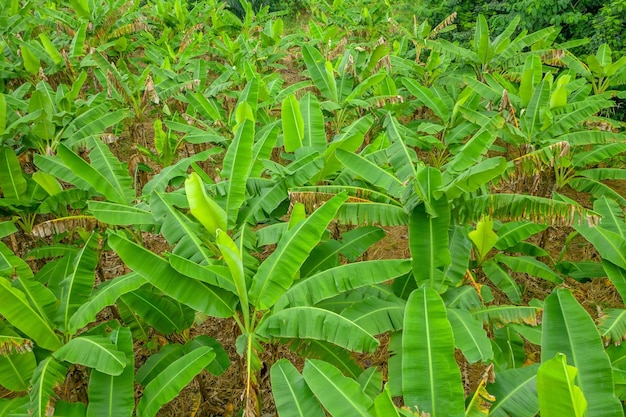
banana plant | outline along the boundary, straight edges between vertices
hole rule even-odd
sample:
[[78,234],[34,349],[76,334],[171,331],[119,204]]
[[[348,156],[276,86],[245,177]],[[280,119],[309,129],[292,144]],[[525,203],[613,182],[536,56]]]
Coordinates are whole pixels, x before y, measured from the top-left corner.
[[473,41],[468,49],[454,44],[444,39],[430,39],[426,41],[426,46],[432,49],[451,54],[456,57],[465,61],[474,70],[476,80],[483,82],[488,73],[502,71],[520,64],[524,60],[526,55],[549,51],[558,31],[555,27],[548,27],[529,34],[525,30],[518,34],[515,38],[511,39],[520,22],[520,17],[515,17],[500,34],[493,39],[488,26],[487,19],[480,13],[477,18]]
[[382,57],[372,54],[375,59],[369,61],[371,68],[360,67],[359,63],[365,61],[356,50],[347,50],[341,59],[337,60],[334,64],[323,56],[317,48],[304,44],[302,48],[302,55],[310,77],[325,100],[320,104],[323,109],[334,113],[334,124],[337,131],[344,127],[350,119],[350,114],[369,109],[377,97],[370,97],[370,90],[382,82],[386,75],[384,70],[373,72],[374,67]]
[[626,61],[623,56],[613,63],[611,47],[605,43],[598,47],[596,53],[592,55],[588,55],[584,61],[571,54],[566,54],[562,59],[575,73],[589,80],[592,85],[594,95],[601,95],[608,91],[616,92],[618,86],[626,84],[626,73],[624,69]]

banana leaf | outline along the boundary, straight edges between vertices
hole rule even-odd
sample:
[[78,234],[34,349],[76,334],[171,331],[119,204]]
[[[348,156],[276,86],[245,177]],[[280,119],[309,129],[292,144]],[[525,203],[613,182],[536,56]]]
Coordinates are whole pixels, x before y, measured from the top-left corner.
[[108,338],[101,336],[80,336],[71,340],[52,354],[58,361],[65,361],[86,366],[108,375],[119,376],[128,364],[128,359],[126,354],[118,349]]
[[413,292],[409,298],[405,311],[404,329],[402,339],[402,392],[406,406],[413,407],[417,406],[421,411],[429,413],[432,417],[443,416],[465,416],[463,388],[460,371],[456,363],[454,353],[454,339],[450,323],[447,317],[445,305],[435,290],[426,286]]
[[318,243],[324,231],[330,222],[335,216],[340,207],[347,199],[347,195],[341,193],[325,203],[305,220],[299,223],[283,235],[275,251],[262,263],[253,279],[249,294],[250,302],[259,309],[266,309],[270,307],[290,288],[296,273],[312,250]]
[[588,402],[587,415],[591,417],[598,416],[623,416],[622,406],[614,394],[613,377],[610,361],[604,349],[602,341],[593,320],[567,289],[555,289],[551,295],[546,298],[544,305],[542,344],[542,359],[544,363],[560,353],[564,354],[567,358],[567,362],[578,369],[578,384]]
[[492,361],[494,356],[491,343],[483,327],[483,324],[474,318],[468,311],[459,309],[447,308],[447,315],[454,337],[455,346],[463,352],[463,354],[469,363],[475,363],[479,361],[486,363]]
[[185,386],[209,364],[216,356],[210,347],[200,347],[188,353],[170,364],[166,368],[147,384],[144,390],[143,395],[137,406],[137,417],[154,417],[163,405],[175,398]]
[[568,365],[565,355],[557,353],[555,357],[542,363],[537,372],[537,389],[541,416],[546,417],[558,417],[562,416],[581,417],[586,415],[587,402],[580,387],[575,385],[577,371],[575,367]]
[[535,364],[523,367],[507,369],[496,373],[496,377],[495,382],[487,385],[487,389],[491,394],[495,396],[496,400],[491,406],[489,415],[495,417],[507,417],[511,416],[522,417],[534,417],[539,410],[539,406],[536,385],[536,375],[539,364]]
[[50,415],[49,410],[54,408],[54,401],[56,394],[54,391],[54,387],[62,383],[66,378],[67,367],[60,363],[51,356],[48,356],[39,363],[34,373],[31,381],[32,387],[29,392],[30,401],[29,404],[29,412],[34,417],[46,417]]
[[344,376],[337,368],[325,362],[312,359],[305,362],[304,368],[302,374],[306,383],[327,411],[334,416],[354,416],[371,417],[367,410],[373,405],[373,401],[362,390],[358,383],[352,379]]
[[121,327],[112,332],[110,336],[112,343],[116,346],[118,350],[126,354],[128,362],[122,373],[116,376],[110,375],[94,370],[92,371],[89,379],[88,392],[89,401],[87,407],[87,417],[128,417],[132,416],[135,404],[134,399],[134,370],[133,341],[130,329]]
[[278,414],[281,417],[324,417],[325,413],[304,379],[292,364],[287,360],[283,358],[276,362],[272,367],[270,372],[272,391]]
[[364,329],[353,322],[333,312],[315,307],[305,306],[307,307],[294,307],[282,310],[273,314],[264,320],[258,330],[258,334],[268,337],[289,338],[308,338],[327,341],[352,351],[359,352],[373,352],[378,346],[380,342]]

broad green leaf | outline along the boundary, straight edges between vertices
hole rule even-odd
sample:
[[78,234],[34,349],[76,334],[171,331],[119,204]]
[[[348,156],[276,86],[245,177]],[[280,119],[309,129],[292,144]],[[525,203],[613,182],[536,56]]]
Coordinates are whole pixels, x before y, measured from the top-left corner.
[[48,356],[39,363],[35,371],[31,380],[32,387],[29,392],[30,401],[29,406],[29,415],[36,417],[46,417],[50,415],[49,410],[54,408],[54,400],[56,397],[54,390],[55,386],[62,384],[66,377],[67,367],[60,363],[52,356]]
[[521,222],[509,222],[502,225],[498,230],[498,240],[495,245],[496,249],[503,250],[509,248],[533,235],[546,229],[547,225],[541,225],[525,221]]
[[301,113],[300,106],[294,94],[288,96],[283,100],[281,110],[281,116],[282,122],[284,147],[286,152],[293,152],[301,147],[302,147],[304,138],[304,121]]
[[304,379],[292,364],[284,358],[277,361],[271,368],[270,372],[272,392],[279,417],[325,417],[324,412]]
[[141,365],[137,371],[136,379],[139,384],[145,386],[149,383],[167,367],[176,360],[183,356],[183,346],[179,344],[167,344],[157,352],[149,356],[143,365]]
[[70,319],[75,312],[88,300],[92,293],[95,280],[95,271],[98,261],[98,247],[99,235],[93,232],[87,241],[73,259],[72,267],[67,276],[60,282],[59,286],[62,291],[61,301],[56,319],[63,331],[68,332]]
[[580,224],[573,227],[592,244],[599,253],[602,258],[623,269],[626,269],[626,239],[622,238],[619,234],[600,226],[590,226],[586,224]]
[[259,309],[268,309],[290,288],[296,273],[312,250],[316,246],[331,220],[334,218],[341,205],[347,200],[346,193],[335,196],[325,203],[305,220],[299,223],[282,236],[275,251],[262,263],[253,279],[249,294],[251,303]]
[[231,363],[228,352],[224,348],[217,339],[204,335],[195,337],[184,345],[183,352],[185,354],[195,349],[206,346],[211,347],[216,355],[215,359],[208,364],[205,369],[216,376],[220,376],[229,368]]
[[480,310],[472,312],[472,315],[483,320],[483,322],[488,322],[490,321],[504,325],[510,323],[528,324],[533,326],[537,326],[538,315],[541,311],[541,307],[529,306],[505,305],[497,305],[495,306],[490,306]]
[[302,357],[313,359],[320,359],[331,364],[339,369],[345,375],[356,379],[363,369],[358,365],[349,351],[331,343],[320,340],[311,339],[307,340],[303,340],[296,339],[292,345],[294,350]]
[[626,270],[619,267],[606,260],[603,260],[602,264],[605,271],[609,279],[613,284],[624,302],[626,299]]
[[371,417],[367,410],[372,406],[373,402],[361,389],[358,383],[352,379],[344,376],[339,370],[330,364],[319,360],[312,359],[305,362],[303,373],[304,380],[325,408],[331,415],[338,416],[356,416]]
[[223,161],[223,176],[228,179],[226,190],[226,203],[227,223],[229,228],[234,227],[241,207],[245,202],[246,182],[252,167],[252,151],[254,140],[254,135],[255,127],[254,122],[246,119],[243,123],[238,126],[235,131],[235,137],[229,146]]
[[16,288],[11,287],[10,283],[7,279],[0,277],[0,299],[2,299],[2,303],[0,303],[0,313],[8,322],[35,341],[35,343],[45,349],[51,350],[55,350],[62,346],[59,338],[51,326],[49,322],[39,315],[31,306],[27,300],[23,292]]
[[276,305],[280,307],[314,305],[320,301],[334,296],[341,293],[365,286],[384,282],[405,274],[410,271],[410,260],[373,260],[341,265],[337,267],[322,271],[296,283],[284,293]]
[[504,173],[507,168],[507,164],[505,158],[489,158],[474,165],[463,172],[447,184],[440,190],[450,199],[454,199],[460,196],[464,193],[469,193],[474,191],[483,186],[487,185],[495,178]]
[[[392,399],[391,393],[387,385],[383,390],[374,400],[374,410],[373,417],[401,417]],[[372,411],[370,408],[370,414]]]
[[87,201],[89,211],[98,221],[112,225],[136,225],[145,224],[150,225],[155,223],[152,213],[139,208],[127,205],[102,201]]
[[370,367],[365,370],[358,376],[357,381],[361,387],[362,391],[373,400],[375,399],[377,395],[381,392],[383,380],[383,376],[381,372],[375,367]]
[[359,302],[355,302],[340,313],[342,316],[352,321],[371,334],[376,335],[384,333],[388,331],[396,331],[402,329],[405,306],[404,300],[400,299],[392,299],[386,300],[376,297],[371,297]]
[[613,379],[610,361],[604,349],[601,338],[593,321],[589,315],[568,290],[564,289],[555,289],[551,295],[547,297],[544,304],[542,343],[542,359],[544,363],[559,353],[564,354],[567,358],[568,363],[578,369],[577,383],[588,402],[587,415],[591,417],[598,416],[623,416],[622,406],[614,394]]
[[211,235],[214,235],[218,229],[227,230],[227,216],[225,211],[211,198],[207,194],[202,180],[198,174],[192,172],[185,181],[185,191],[189,205],[191,214],[200,222]]
[[112,280],[104,282],[96,287],[94,292],[87,302],[81,305],[77,311],[71,317],[69,323],[69,330],[70,334],[74,334],[80,329],[90,323],[95,321],[97,314],[106,307],[114,304],[121,295],[135,290],[144,285],[147,281],[141,276],[135,272],[133,272],[117,277]]
[[358,154],[341,149],[337,149],[336,154],[337,159],[344,165],[346,169],[350,171],[354,174],[364,179],[374,186],[387,192],[391,197],[399,197],[403,188],[403,184],[394,176],[376,164]]
[[40,62],[31,48],[27,43],[23,43],[20,47],[20,51],[23,61],[24,68],[32,75],[38,75],[40,67]]
[[408,78],[403,78],[402,82],[409,92],[414,95],[417,99],[434,112],[435,115],[440,118],[443,123],[447,123],[450,118],[450,110],[441,99],[435,96],[431,90],[421,85],[416,80]]
[[121,374],[128,363],[127,355],[123,352],[118,350],[116,346],[110,342],[108,338],[101,336],[80,336],[71,340],[52,354],[58,361],[65,361],[76,364],[80,364],[106,374],[116,376]]
[[620,343],[626,336],[626,310],[622,309],[606,309],[599,318],[599,330],[603,339],[607,342]]
[[10,147],[6,146],[0,146],[0,190],[2,190],[4,198],[18,200],[24,198],[27,188],[27,183],[22,173],[22,170],[16,155]]
[[154,417],[163,405],[175,398],[185,386],[209,364],[215,358],[215,354],[210,347],[201,347],[190,352],[173,362],[147,384],[144,390],[143,395],[137,406],[137,417]]
[[232,316],[236,301],[233,295],[223,290],[205,285],[198,281],[183,275],[174,270],[165,259],[142,247],[114,233],[109,233],[109,245],[117,252],[127,265],[164,293],[184,304],[201,312],[223,318]]
[[112,332],[110,336],[112,343],[116,346],[118,350],[126,354],[128,362],[122,373],[116,376],[106,374],[92,369],[89,380],[88,393],[89,399],[86,417],[131,417],[135,406],[134,395],[134,370],[133,341],[130,329],[124,327],[120,327]]
[[469,239],[472,241],[477,252],[477,260],[480,265],[494,246],[498,239],[497,235],[493,230],[493,220],[490,218],[484,218],[478,222],[476,229],[468,233]]
[[509,297],[510,300],[515,303],[520,303],[522,295],[521,290],[513,278],[509,275],[507,271],[496,262],[491,259],[482,264],[483,271],[488,279],[492,282]]
[[[92,137],[88,144],[91,148],[89,154],[89,158],[92,168],[105,177],[108,183],[107,187],[110,185],[115,191],[115,197],[120,199],[116,201],[108,195],[104,194],[115,203],[128,204],[135,199],[135,192],[133,186],[133,182],[128,172],[127,167],[116,158],[107,146],[98,137]],[[101,184],[96,181],[90,182],[98,192],[100,190]],[[75,171],[79,176],[81,174]]]
[[[248,291],[244,269],[244,261],[240,250],[232,239],[223,230],[218,230],[216,242],[231,273],[231,276],[237,293],[243,313],[247,323],[249,311]],[[243,236],[241,240],[243,243]]]
[[0,375],[3,375],[0,379],[0,386],[2,386],[10,391],[18,392],[28,390],[30,386],[30,380],[37,365],[35,356],[31,349],[31,342],[26,339],[18,337],[18,334],[0,322],[0,364]]
[[222,152],[222,147],[216,147],[201,152],[186,158],[184,158],[172,165],[164,168],[156,175],[143,187],[142,192],[144,196],[148,196],[155,192],[163,192],[171,180],[177,177],[186,177],[189,166],[200,161],[206,161],[211,156]]
[[325,59],[317,49],[306,44],[304,44],[302,48],[302,57],[308,70],[309,74],[315,85],[326,98],[336,103],[338,102],[337,88],[333,78],[328,77],[327,68]]
[[178,306],[170,299],[146,289],[140,289],[121,295],[121,300],[147,323],[161,333],[166,334],[171,334],[176,331],[180,332],[187,327],[184,318],[180,313]]
[[[66,178],[79,187],[84,184],[88,184],[87,186],[89,190],[104,196],[110,201],[122,204],[128,203],[126,190],[122,191],[118,190],[109,180],[106,175],[84,160],[61,142],[57,149],[57,155],[60,160],[54,161],[55,158],[45,157],[39,159],[52,159],[58,169],[71,170],[72,174],[72,178]],[[43,168],[50,173],[56,176],[56,171],[48,168]],[[58,167],[60,161],[63,167]]]
[[447,315],[454,337],[455,346],[462,351],[465,357],[469,363],[475,363],[479,361],[487,363],[493,360],[493,352],[491,343],[484,330],[482,322],[475,319],[468,311],[459,309],[447,308]]
[[304,128],[304,134],[302,142],[304,146],[310,147],[321,153],[325,150],[327,141],[325,129],[324,118],[318,99],[311,92],[307,92],[300,100],[299,102]]
[[450,323],[447,317],[445,305],[435,290],[426,286],[411,293],[406,308],[402,344],[402,392],[405,404],[410,407],[418,406],[420,411],[429,413],[431,417],[444,416],[465,416],[463,387],[460,372],[455,360],[454,351],[454,339]]
[[306,306],[289,308],[273,314],[263,321],[258,333],[268,337],[293,338],[308,338],[327,341],[352,351],[359,352],[373,352],[380,343],[373,336],[364,329],[353,322],[333,312],[319,308]]
[[568,365],[564,354],[557,353],[555,357],[542,363],[537,372],[537,388],[541,417],[559,417],[563,416],[582,417],[586,415],[587,402],[583,393],[579,387],[575,385],[577,370],[575,367]]
[[506,369],[497,373],[495,382],[487,385],[487,389],[496,399],[490,410],[490,416],[497,417],[507,417],[511,416],[522,417],[534,417],[539,410],[539,406],[536,385],[536,375],[539,364],[533,364],[533,365],[517,368]]
[[526,256],[511,256],[500,254],[498,254],[494,259],[498,262],[505,264],[515,272],[523,273],[542,278],[557,284],[561,283],[564,280],[555,272],[544,263],[532,257]]
[[432,286],[437,286],[443,284],[444,277],[442,272],[450,265],[451,255],[448,247],[449,241],[448,231],[450,224],[450,217],[449,206],[447,198],[443,197],[438,200],[431,201],[431,208],[437,212],[437,217],[432,213],[427,213],[427,207],[423,204],[416,206],[410,214],[409,227],[409,244],[413,258],[413,274],[418,284],[428,283]]

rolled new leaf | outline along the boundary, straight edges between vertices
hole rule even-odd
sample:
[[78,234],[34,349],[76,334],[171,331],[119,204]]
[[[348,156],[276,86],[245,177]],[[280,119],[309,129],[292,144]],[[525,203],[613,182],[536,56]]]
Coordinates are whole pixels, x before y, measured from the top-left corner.
[[587,406],[587,402],[580,388],[575,383],[577,372],[576,368],[567,364],[565,355],[558,353],[555,357],[543,363],[539,368],[537,375],[537,387],[541,416],[546,417],[556,417],[565,416],[580,417],[584,416]]
[[220,206],[207,195],[201,179],[198,174],[192,172],[185,182],[185,190],[191,213],[207,230],[211,235],[215,235],[217,229],[227,230],[226,213]]

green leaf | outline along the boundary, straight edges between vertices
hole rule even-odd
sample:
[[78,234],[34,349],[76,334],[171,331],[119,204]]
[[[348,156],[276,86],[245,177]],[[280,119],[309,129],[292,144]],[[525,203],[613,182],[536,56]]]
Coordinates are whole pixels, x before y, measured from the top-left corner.
[[399,197],[404,187],[402,183],[394,176],[373,162],[365,158],[358,154],[341,149],[337,149],[336,154],[337,159],[343,164],[345,168],[354,174],[366,180],[375,187],[386,191],[391,197]]
[[129,205],[100,201],[87,201],[89,211],[98,221],[112,225],[136,225],[145,224],[150,225],[155,223],[152,213]]
[[[107,187],[111,186],[114,191],[110,196],[106,194],[104,195],[115,203],[126,204],[130,204],[135,198],[135,192],[133,186],[133,182],[128,172],[126,165],[121,163],[113,154],[108,147],[98,137],[91,137],[87,144],[91,147],[89,154],[89,159],[92,167],[107,180]],[[101,191],[102,184],[92,180],[91,183],[97,191]],[[89,181],[91,178],[85,178]]]
[[447,123],[450,119],[450,112],[448,108],[442,100],[434,95],[432,91],[421,85],[415,80],[408,78],[403,78],[402,82],[409,92],[414,95],[417,99],[434,112],[435,115],[440,118],[443,123]]
[[533,235],[546,229],[548,225],[541,225],[525,221],[520,222],[509,222],[502,225],[498,230],[498,240],[495,245],[496,249],[503,250],[509,248]]
[[406,406],[412,407],[418,406],[420,411],[430,413],[431,417],[444,416],[465,416],[463,387],[460,372],[455,360],[454,351],[454,338],[444,303],[435,290],[426,286],[412,293],[407,302],[402,341],[402,392]]
[[405,304],[402,299],[392,299],[386,300],[376,297],[370,297],[360,302],[356,302],[351,305],[341,312],[342,316],[352,321],[371,334],[376,335],[384,333],[388,331],[394,331],[402,329]]
[[599,319],[599,329],[602,337],[606,342],[621,343],[626,337],[626,309],[606,309]]
[[31,48],[29,44],[23,43],[20,47],[20,51],[23,61],[24,68],[32,75],[38,75],[40,67],[40,62]]
[[626,270],[616,266],[609,261],[603,260],[602,264],[605,271],[609,279],[613,284],[620,295],[623,301],[626,300]]
[[480,265],[494,246],[498,239],[497,235],[493,230],[493,220],[490,218],[483,218],[477,225],[475,230],[468,233],[469,239],[473,242],[478,254],[478,262]]
[[254,122],[246,119],[243,123],[238,126],[235,131],[235,137],[229,146],[223,161],[223,169],[222,173],[224,177],[229,179],[226,189],[226,207],[228,228],[232,228],[236,223],[239,211],[245,200],[246,182],[252,167],[252,151],[254,140],[254,135],[255,127]]
[[626,269],[626,239],[622,238],[619,234],[600,226],[591,226],[584,224],[580,224],[573,227],[592,244],[599,253],[602,258],[623,269]]
[[479,361],[487,363],[493,360],[493,352],[491,343],[484,330],[482,322],[475,319],[468,311],[451,308],[447,308],[447,315],[454,337],[455,346],[462,351],[465,357],[469,363],[475,363]]
[[59,285],[62,290],[62,294],[61,301],[56,320],[58,321],[62,330],[68,333],[69,329],[69,322],[72,315],[88,300],[92,293],[95,280],[95,271],[98,261],[98,248],[99,235],[93,232],[87,241],[74,258],[71,269],[66,277],[61,281]]
[[0,299],[2,299],[2,303],[0,303],[0,314],[12,325],[31,338],[40,346],[45,349],[51,350],[55,350],[62,346],[59,338],[51,326],[49,322],[39,315],[31,306],[27,300],[23,292],[16,288],[12,288],[10,283],[7,279],[0,277]]
[[197,173],[192,172],[185,181],[185,191],[189,205],[191,214],[200,222],[211,235],[214,235],[218,229],[227,230],[227,216],[225,211],[211,198],[207,194],[201,178]]
[[326,149],[326,136],[324,118],[318,99],[309,91],[301,98],[299,102],[304,128],[304,134],[302,142],[303,145],[314,149],[321,154]]
[[138,245],[114,233],[109,233],[109,244],[120,256],[126,264],[146,279],[150,283],[169,296],[190,307],[210,315],[223,318],[232,316],[236,302],[234,295],[223,290],[205,285],[198,281],[180,274],[170,266],[166,260]]
[[207,366],[210,362],[214,360],[216,355],[209,346],[195,349],[173,362],[154,378],[145,388],[143,394],[137,406],[137,417],[154,417],[163,405],[175,398],[186,385]]
[[551,282],[559,284],[564,280],[561,277],[544,263],[532,257],[526,256],[509,256],[501,254],[498,254],[494,259],[498,262],[504,263],[515,272],[523,273],[542,278]]
[[[239,298],[241,307],[243,311],[244,317],[247,323],[249,318],[248,316],[249,312],[248,291],[246,279],[244,271],[244,266],[242,254],[240,250],[232,239],[224,232],[218,229],[216,242],[231,273],[232,280]],[[240,241],[243,242],[243,236]]]
[[270,372],[272,392],[279,417],[324,417],[325,414],[306,382],[296,369],[288,360],[283,358],[277,361],[271,368]]
[[539,406],[536,385],[536,375],[539,364],[533,364],[533,365],[517,368],[506,369],[497,373],[495,382],[488,385],[487,389],[496,399],[490,410],[490,416],[497,417],[507,417],[511,416],[522,417],[534,417],[539,410]]
[[120,375],[115,376],[93,370],[90,375],[88,389],[88,395],[89,399],[86,417],[131,417],[133,413],[135,405],[134,396],[134,370],[133,341],[130,329],[124,327],[120,327],[112,332],[110,336],[111,340],[118,350],[125,353],[128,363]]
[[110,342],[108,338],[101,336],[80,336],[71,340],[52,354],[58,360],[83,365],[103,373],[116,376],[121,374],[128,363],[128,359],[125,353],[118,350],[116,346]]
[[147,282],[145,278],[134,272],[117,277],[112,280],[104,282],[97,287],[88,301],[81,305],[77,311],[71,317],[69,323],[69,333],[74,334],[80,329],[89,323],[95,321],[97,314],[106,307],[114,304],[120,296],[139,288]]
[[425,205],[421,204],[415,207],[410,215],[409,228],[409,244],[413,259],[413,274],[418,284],[427,283],[434,286],[443,284],[443,271],[450,265],[451,255],[448,247],[449,241],[448,231],[450,224],[450,215],[448,202],[446,198],[442,198],[431,202],[431,207],[438,213],[437,217],[428,213]]
[[338,102],[337,88],[335,83],[334,78],[328,76],[326,63],[325,59],[318,50],[306,44],[304,44],[302,48],[302,57],[309,72],[309,74],[315,85],[326,98],[336,103]]
[[304,379],[315,395],[330,414],[336,416],[356,416],[371,417],[367,410],[372,406],[373,402],[361,389],[358,383],[352,379],[344,376],[339,370],[330,364],[319,360],[306,360],[303,371],[303,375]]
[[309,217],[295,226],[282,236],[275,251],[262,263],[253,279],[249,294],[251,303],[259,309],[266,309],[270,307],[290,288],[296,273],[312,250],[318,243],[324,231],[335,216],[340,207],[347,200],[347,195],[343,193],[334,197],[325,203]]
[[179,307],[172,300],[162,296],[149,290],[138,289],[132,292],[129,292],[121,296],[122,301],[146,322],[151,326],[161,333],[169,335],[176,331],[180,332],[187,327],[184,318],[180,313]]
[[609,359],[604,349],[602,341],[594,323],[589,315],[568,290],[564,289],[555,289],[551,295],[547,297],[544,304],[542,343],[542,362],[549,360],[559,353],[564,354],[567,358],[568,363],[577,368],[579,373],[577,379],[579,386],[588,402],[587,416],[623,416],[622,406],[614,393],[612,369]]
[[32,344],[29,340],[21,338],[10,328],[0,322],[0,374],[2,377],[0,380],[0,385],[11,391],[17,392],[29,390],[30,385],[30,380],[37,365],[35,356],[31,349]]
[[541,417],[559,417],[563,416],[584,417],[587,406],[587,402],[583,393],[579,387],[575,385],[577,369],[567,364],[566,358],[565,354],[557,353],[555,357],[542,363],[537,372],[537,388]]
[[378,347],[379,343],[371,334],[353,322],[333,312],[319,308],[306,306],[289,308],[273,314],[263,321],[258,331],[262,335],[269,337],[294,338],[308,338],[327,341],[352,351],[361,352],[372,352]]
[[392,399],[391,392],[387,385],[386,385],[382,392],[374,399],[374,417],[401,417]]
[[522,296],[521,290],[513,278],[509,275],[507,271],[496,262],[490,259],[482,264],[483,271],[488,279],[492,282],[509,297],[510,300],[515,303],[520,303]]
[[293,152],[301,147],[302,147],[304,138],[304,121],[301,113],[300,106],[294,94],[288,96],[283,100],[281,110],[281,115],[283,131],[283,140],[286,153],[287,152]]
[[66,377],[67,367],[56,361],[54,357],[48,356],[39,363],[34,373],[31,381],[32,387],[29,393],[30,400],[29,409],[29,415],[36,417],[46,417],[50,415],[49,410],[54,408],[54,402],[53,398],[57,398],[53,388],[62,383]]
[[365,286],[384,282],[405,274],[410,271],[410,260],[373,260],[341,265],[337,267],[322,271],[298,282],[286,291],[277,303],[277,307],[314,305],[322,300],[330,298],[341,293]]
[[0,188],[3,192],[4,198],[18,200],[24,198],[27,188],[27,183],[22,173],[22,170],[16,155],[10,147],[6,146],[0,146]]

